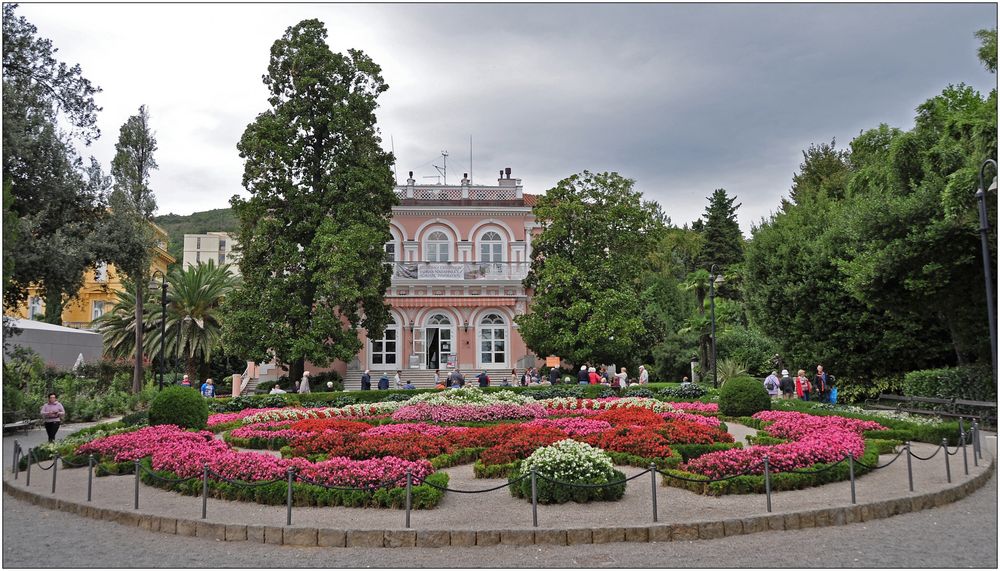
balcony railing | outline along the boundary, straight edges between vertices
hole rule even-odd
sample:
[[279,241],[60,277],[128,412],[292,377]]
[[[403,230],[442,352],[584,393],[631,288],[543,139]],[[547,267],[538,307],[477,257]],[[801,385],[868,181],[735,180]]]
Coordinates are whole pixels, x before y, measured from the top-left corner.
[[473,280],[520,280],[526,277],[530,264],[529,262],[386,262],[393,267],[393,279],[440,280],[460,281]]

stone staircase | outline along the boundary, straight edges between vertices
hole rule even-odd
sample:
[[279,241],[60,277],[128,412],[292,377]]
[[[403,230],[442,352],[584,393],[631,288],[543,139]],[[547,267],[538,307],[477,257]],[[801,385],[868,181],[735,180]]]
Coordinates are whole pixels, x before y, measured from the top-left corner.
[[[409,381],[418,389],[430,389],[435,387],[433,370],[405,369],[400,373],[401,378],[404,383]],[[348,369],[344,381],[344,391],[360,390],[362,370]],[[491,386],[497,386],[501,384],[505,376],[512,385],[516,384],[516,380],[510,378],[510,369],[486,369],[491,381]],[[462,370],[467,386],[479,386],[476,377],[483,369],[466,371]],[[373,370],[370,372],[373,389],[377,388],[377,384],[382,372]],[[393,382],[395,370],[386,371],[390,384],[390,389],[394,389]],[[440,375],[442,380],[445,380],[449,371],[442,368]]]

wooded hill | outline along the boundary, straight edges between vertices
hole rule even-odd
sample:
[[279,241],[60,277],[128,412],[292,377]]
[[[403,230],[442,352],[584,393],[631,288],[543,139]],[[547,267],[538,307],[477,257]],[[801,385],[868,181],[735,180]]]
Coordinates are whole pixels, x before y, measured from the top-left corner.
[[171,213],[154,217],[154,222],[166,231],[169,236],[169,253],[176,258],[178,263],[182,262],[183,254],[183,242],[184,234],[197,234],[211,232],[235,232],[238,228],[238,222],[229,207],[201,212],[196,212],[189,215],[179,215]]

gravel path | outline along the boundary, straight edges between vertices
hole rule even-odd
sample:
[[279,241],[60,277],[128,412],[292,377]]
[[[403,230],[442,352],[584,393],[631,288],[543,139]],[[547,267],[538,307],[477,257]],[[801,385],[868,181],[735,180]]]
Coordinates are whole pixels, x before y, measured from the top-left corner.
[[637,544],[629,543],[595,545],[514,547],[373,549],[351,548],[300,548],[249,543],[229,543],[154,533],[40,508],[5,496],[3,507],[3,567],[8,568],[49,566],[96,567],[262,568],[339,567],[515,567],[524,568],[547,567],[836,567],[889,568],[894,567],[997,568],[997,477],[964,500],[938,508],[870,522],[808,530],[772,532],[705,541]]

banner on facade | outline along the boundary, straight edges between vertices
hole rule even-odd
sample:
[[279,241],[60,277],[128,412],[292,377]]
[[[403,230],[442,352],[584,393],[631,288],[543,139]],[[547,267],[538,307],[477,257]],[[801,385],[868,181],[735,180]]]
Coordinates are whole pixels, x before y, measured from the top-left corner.
[[439,279],[460,280],[464,278],[464,264],[422,264],[418,266],[418,279]]
[[557,368],[561,366],[560,358],[557,356],[548,356],[545,363],[546,367],[553,368]]

